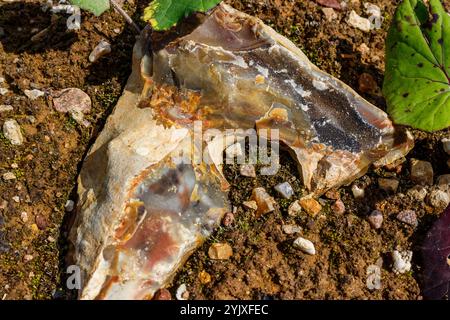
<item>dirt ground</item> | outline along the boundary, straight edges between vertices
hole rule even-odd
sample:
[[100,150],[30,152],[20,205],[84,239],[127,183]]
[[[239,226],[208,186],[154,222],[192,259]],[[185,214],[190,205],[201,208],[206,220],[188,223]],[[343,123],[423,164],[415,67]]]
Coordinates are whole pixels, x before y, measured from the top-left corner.
[[[347,212],[339,214],[330,209],[334,201],[324,197],[320,200],[325,208],[316,216],[301,215],[294,218],[287,215],[287,207],[303,193],[295,162],[286,154],[282,154],[280,173],[272,177],[243,178],[236,166],[228,166],[225,170],[232,187],[230,198],[236,210],[234,224],[230,227],[222,227],[199,249],[195,252],[175,278],[169,289],[173,295],[180,284],[186,284],[191,299],[421,299],[421,269],[420,246],[426,233],[441,211],[411,196],[408,190],[414,187],[409,171],[411,158],[431,161],[436,176],[450,173],[440,140],[450,132],[446,130],[432,134],[413,131],[417,144],[404,163],[389,171],[385,169],[371,170],[358,181],[366,186],[366,198],[356,201],[349,187],[340,188],[339,193]],[[0,173],[13,172],[18,179],[9,181],[0,180],[0,299],[45,299],[74,297],[64,286],[64,258],[67,248],[67,215],[63,207],[68,199],[75,199],[76,178],[83,158],[119,97],[130,72],[131,52],[134,41],[133,30],[113,11],[98,17],[83,13],[81,31],[66,32],[66,15],[53,15],[42,11],[40,1],[0,1],[0,24],[5,34],[0,37],[0,77],[4,78],[10,92],[0,97],[0,105],[12,105],[14,110],[0,113],[0,126],[7,119],[15,119],[21,126],[25,140],[23,146],[12,146],[0,132]],[[385,109],[385,103],[380,91],[384,69],[384,39],[398,1],[374,0],[369,1],[379,6],[385,19],[381,29],[365,33],[348,25],[346,20],[351,10],[364,15],[363,1],[349,0],[347,8],[337,12],[337,18],[330,22],[326,20],[321,6],[311,0],[227,0],[236,8],[257,16],[296,43],[315,64],[348,84],[381,109]],[[94,107],[87,118],[92,124],[88,129],[79,125],[68,115],[55,112],[49,98],[43,96],[31,102],[22,92],[27,89],[55,90],[76,86],[90,95]],[[242,205],[255,186],[263,186],[278,202],[276,211],[258,219]],[[281,229],[284,224],[296,224],[302,228],[300,235],[314,242],[318,254],[309,257],[291,246],[297,235],[287,235]],[[392,272],[390,253],[396,249],[413,251],[413,266],[410,272],[398,275]],[[366,268],[382,257],[382,289],[371,291],[366,287]],[[213,242],[227,242],[233,247],[233,256],[227,261],[210,260],[206,251]],[[112,43],[112,52],[95,63],[90,63],[87,56],[102,38]],[[394,218],[403,209],[414,209],[417,213],[419,224],[417,228],[408,227]],[[401,183],[396,194],[389,194],[379,189],[377,181],[379,177],[397,177]],[[295,199],[285,200],[278,197],[273,188],[276,183],[290,181],[296,192]],[[138,22],[147,1],[134,0],[125,2],[125,10]],[[377,230],[371,229],[366,216],[375,208],[384,214],[383,228]],[[377,83],[369,92],[358,83],[362,73],[369,73]],[[48,27],[43,39],[33,42],[30,37]],[[203,270],[211,275],[211,281],[205,284],[198,276]]]

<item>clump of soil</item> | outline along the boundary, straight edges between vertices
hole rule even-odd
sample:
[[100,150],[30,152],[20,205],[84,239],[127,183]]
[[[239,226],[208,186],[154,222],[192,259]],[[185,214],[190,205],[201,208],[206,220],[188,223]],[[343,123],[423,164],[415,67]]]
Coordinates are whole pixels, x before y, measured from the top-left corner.
[[[98,18],[83,12],[81,30],[70,32],[66,30],[66,16],[42,11],[39,1],[0,2],[0,24],[5,34],[0,37],[0,77],[4,77],[10,93],[0,97],[0,105],[12,105],[14,110],[0,113],[0,127],[6,119],[15,119],[21,126],[25,140],[23,146],[14,146],[0,133],[0,175],[12,171],[18,179],[7,181],[0,179],[0,299],[44,299],[72,297],[74,293],[66,290],[64,281],[67,240],[66,222],[71,216],[63,210],[67,199],[75,200],[76,178],[84,156],[121,93],[130,71],[132,47],[135,41],[133,31],[114,10]],[[325,209],[316,216],[301,215],[293,218],[286,214],[291,201],[280,199],[273,188],[277,183],[289,181],[294,188],[297,200],[304,192],[294,161],[286,153],[282,153],[280,174],[270,177],[245,178],[239,175],[238,166],[229,166],[224,169],[231,184],[230,199],[236,209],[236,220],[231,227],[221,228],[192,256],[176,277],[170,289],[173,293],[180,284],[186,282],[191,298],[286,299],[352,298],[365,299],[420,299],[421,267],[418,247],[430,225],[440,213],[423,201],[418,201],[406,193],[413,185],[409,178],[409,160],[413,158],[431,161],[436,175],[450,173],[446,163],[448,157],[443,151],[439,140],[449,134],[448,130],[432,134],[415,131],[416,145],[399,171],[371,170],[359,181],[366,186],[366,198],[360,201],[354,199],[348,186],[338,191],[347,209],[344,214],[337,214],[330,209],[333,200],[321,199]],[[361,95],[384,110],[385,103],[380,91],[384,69],[384,41],[387,29],[398,1],[378,0],[370,1],[380,7],[385,19],[381,29],[365,33],[348,25],[345,20],[351,10],[364,14],[362,1],[349,1],[346,10],[336,11],[338,18],[331,22],[326,21],[321,7],[311,0],[227,0],[236,8],[258,17],[295,42],[315,64],[358,90],[360,75],[366,73],[377,83],[370,93],[362,87]],[[56,90],[75,86],[90,94],[94,108],[87,118],[92,124],[88,129],[79,125],[68,115],[56,112],[47,96],[32,101],[23,95],[26,89]],[[276,198],[278,205],[276,210],[257,219],[251,211],[242,206],[255,186],[262,186]],[[391,272],[390,252],[397,248],[414,250],[413,270],[401,276]],[[291,245],[297,235],[286,235],[281,228],[283,224],[295,224],[302,227],[300,235],[314,242],[317,252],[315,256],[305,255]],[[370,291],[366,288],[366,267],[379,259],[383,257],[382,290]],[[206,252],[212,242],[229,242],[235,252],[228,261],[211,261]],[[112,53],[91,64],[88,59],[89,54],[101,39],[107,39],[112,45]],[[395,219],[396,214],[403,209],[415,209],[420,223],[417,229],[406,226]],[[401,181],[397,194],[386,194],[378,188],[377,177],[396,177]],[[125,2],[125,8],[137,22],[148,0],[135,0]],[[369,226],[366,217],[374,208],[383,212],[385,220],[382,228],[376,231]],[[213,281],[203,285],[199,278],[200,271],[208,271]],[[41,40],[33,42],[31,37],[47,27],[47,32]]]

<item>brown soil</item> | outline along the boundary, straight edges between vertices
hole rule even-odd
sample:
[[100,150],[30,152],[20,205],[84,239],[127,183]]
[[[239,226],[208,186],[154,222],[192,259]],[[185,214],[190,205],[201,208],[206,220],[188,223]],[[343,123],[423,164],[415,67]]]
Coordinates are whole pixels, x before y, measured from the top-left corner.
[[[119,15],[112,11],[98,18],[84,12],[81,31],[66,33],[65,16],[53,20],[51,14],[42,12],[38,1],[24,1],[8,3],[0,1],[0,25],[6,33],[0,40],[0,76],[4,77],[11,93],[0,97],[0,104],[11,104],[15,110],[0,114],[0,126],[7,119],[16,119],[21,126],[26,142],[21,146],[12,146],[0,133],[0,175],[9,171],[16,173],[17,180],[7,182],[0,179],[0,206],[7,200],[7,207],[0,210],[0,299],[46,299],[71,296],[64,288],[64,258],[67,248],[64,205],[68,199],[75,199],[76,178],[84,155],[102,127],[105,120],[120,95],[129,74],[134,34]],[[415,131],[416,145],[399,171],[373,170],[359,180],[367,186],[367,198],[356,202],[347,186],[339,191],[347,209],[345,214],[336,214],[330,208],[331,200],[323,199],[324,210],[315,217],[304,215],[292,219],[285,213],[291,201],[279,199],[272,188],[279,182],[290,181],[296,192],[296,199],[302,195],[302,188],[295,164],[289,156],[282,154],[282,170],[275,177],[241,178],[235,165],[227,167],[226,174],[233,186],[230,195],[231,202],[237,209],[235,222],[232,227],[220,228],[189,260],[176,277],[170,289],[173,293],[181,283],[186,283],[192,299],[420,299],[421,269],[419,247],[426,232],[440,212],[423,202],[417,202],[405,193],[414,185],[409,178],[409,162],[412,157],[432,162],[436,175],[449,173],[440,139],[449,134],[449,130],[432,134]],[[320,7],[312,0],[228,0],[234,7],[257,16],[296,43],[314,63],[359,91],[358,79],[362,73],[369,73],[381,88],[384,68],[384,41],[387,29],[398,1],[371,0],[380,7],[385,18],[382,29],[366,33],[349,26],[345,21],[351,9],[363,15],[363,1],[350,1],[347,9],[337,13],[339,18],[332,22],[326,21]],[[31,101],[22,94],[25,89],[60,89],[77,86],[89,94],[93,102],[93,109],[88,118],[93,125],[89,128],[81,127],[67,115],[54,111],[50,100],[44,97]],[[275,197],[279,205],[276,211],[258,219],[242,206],[255,186],[263,186]],[[303,228],[301,235],[316,243],[316,256],[308,256],[291,247],[295,237],[282,232],[281,225],[295,223]],[[414,250],[413,269],[408,274],[396,275],[391,271],[389,253],[397,248]],[[381,290],[369,291],[366,287],[366,268],[380,257],[384,259]],[[215,261],[208,259],[207,250],[212,242],[229,242],[235,252],[229,261]],[[112,53],[93,64],[88,61],[89,53],[103,37],[112,44]],[[399,192],[393,196],[378,189],[377,177],[394,176],[400,179]],[[415,230],[395,220],[396,214],[403,209],[415,209],[419,218],[419,226]],[[366,219],[367,213],[374,209],[382,211],[386,219],[381,230],[373,231]],[[127,1],[125,9],[138,21],[147,0]],[[386,105],[379,91],[375,87],[371,94],[359,93],[384,110]],[[48,27],[50,32],[39,42],[29,41],[32,35]],[[210,283],[202,284],[198,276],[202,270],[213,276]],[[359,49],[364,42],[370,50],[362,53]],[[27,212],[28,222],[22,222],[21,212]],[[19,195],[19,203],[13,200]]]

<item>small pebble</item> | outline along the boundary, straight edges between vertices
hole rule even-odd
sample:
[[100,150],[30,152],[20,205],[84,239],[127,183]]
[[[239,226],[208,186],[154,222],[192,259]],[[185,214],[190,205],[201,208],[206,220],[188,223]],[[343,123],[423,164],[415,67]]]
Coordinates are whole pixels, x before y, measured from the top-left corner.
[[211,275],[207,272],[203,270],[199,273],[199,277],[200,283],[205,284],[206,284],[210,283],[212,279]]
[[49,223],[48,224],[48,220],[42,215],[38,214],[35,218],[36,225],[37,225],[40,230],[43,230],[47,228]]
[[21,212],[21,218],[22,222],[26,223],[28,220],[28,216],[27,212]]
[[450,186],[450,174],[445,174],[447,175],[442,175],[437,178],[437,182],[436,185],[439,186]]
[[4,200],[0,201],[0,210],[2,210],[6,209],[8,205],[8,201]]
[[64,206],[66,212],[72,212],[74,209],[75,204],[73,200],[67,200],[65,206],[65,208]]
[[21,131],[20,127],[16,120],[13,119],[9,119],[4,122],[3,127],[3,133],[6,139],[10,141],[12,145],[16,145],[17,146],[22,145],[24,140]]
[[252,194],[251,200],[252,200],[256,201],[257,207],[256,214],[258,217],[264,214],[271,212],[275,210],[275,200],[268,194],[264,188],[260,187],[253,189]]
[[187,300],[189,297],[189,292],[187,290],[186,284],[182,284],[177,288],[176,295],[177,300]]
[[299,202],[301,207],[309,214],[311,215],[315,215],[319,213],[322,209],[322,207],[319,202],[312,198],[301,198]]
[[33,256],[28,254],[24,256],[24,261],[27,262],[31,261],[33,258]]
[[438,189],[432,191],[431,192],[428,199],[431,206],[432,206],[439,209],[445,209],[450,203],[450,197],[448,193]]
[[403,210],[397,215],[397,219],[400,221],[413,227],[417,227],[418,223],[417,219],[416,212],[412,210]]
[[379,178],[378,181],[379,188],[389,193],[396,193],[399,185],[399,181],[397,179]]
[[172,300],[172,297],[170,291],[164,288],[160,289],[154,294],[153,300]]
[[325,193],[325,197],[332,200],[336,200],[340,199],[340,194],[338,190],[337,190],[331,189],[333,190],[330,190]]
[[105,40],[101,40],[93,50],[90,55],[89,57],[89,61],[92,63],[96,62],[97,60],[106,55],[110,53],[111,53],[111,45]]
[[44,96],[46,94],[42,91],[37,89],[34,89],[30,90],[24,90],[24,94],[31,100],[35,100],[40,97]]
[[288,210],[288,214],[291,216],[296,216],[300,214],[302,210],[300,203],[298,200],[296,200],[289,206]]
[[344,214],[346,210],[345,204],[344,204],[342,200],[339,199],[334,202],[334,203],[331,207],[334,213],[339,214]]
[[426,197],[428,193],[427,189],[421,186],[416,186],[408,190],[407,194],[412,198],[420,202],[424,200]]
[[290,235],[293,234],[298,233],[302,231],[302,228],[298,226],[294,225],[283,225],[282,228],[283,232]]
[[284,182],[275,186],[275,190],[284,198],[286,199],[290,199],[294,194],[294,191],[292,187],[289,183],[290,182]]
[[351,188],[353,195],[355,199],[360,199],[365,197],[365,189],[358,184],[354,183]]
[[372,228],[376,229],[380,229],[382,225],[383,221],[383,215],[380,211],[376,210],[373,210],[368,217],[368,221]]
[[377,265],[369,265],[367,268],[366,273],[367,277],[366,281],[366,285],[369,290],[377,290],[381,289],[381,268]]
[[450,155],[450,138],[444,138],[443,140],[442,138],[443,147],[445,152]]
[[316,2],[322,6],[339,10],[341,9],[341,5],[338,0],[316,0]]
[[347,22],[350,26],[360,29],[361,31],[368,32],[371,30],[371,24],[369,20],[360,16],[353,10],[352,10],[348,19]]
[[13,111],[13,107],[10,105],[0,105],[0,113],[4,112],[8,112]]
[[313,243],[309,240],[300,237],[296,239],[293,244],[294,247],[300,249],[301,251],[310,255],[315,255],[316,253],[316,251]]
[[230,245],[226,243],[215,243],[210,246],[210,247],[208,251],[208,255],[210,259],[217,260],[227,260],[233,255],[233,251]]
[[4,88],[0,88],[0,95],[2,95],[2,96],[7,94],[9,91],[8,89]]
[[322,8],[322,12],[324,13],[325,17],[328,22],[332,22],[334,20],[338,18],[338,16],[334,9],[332,8]]
[[377,83],[373,77],[373,76],[368,73],[362,73],[359,77],[358,83],[359,87],[359,91],[365,93],[375,93],[378,87]]
[[422,185],[432,185],[433,183],[433,178],[434,174],[433,172],[433,168],[430,162],[415,159],[411,159],[411,180],[416,183]]
[[230,227],[234,222],[235,218],[233,213],[231,212],[227,212],[224,216],[222,222],[223,226],[228,227]]
[[403,251],[401,252],[396,250],[392,252],[393,265],[393,269],[394,273],[398,274],[402,274],[411,270],[411,263],[413,252],[411,251]]
[[77,123],[86,127],[89,127],[90,123],[83,117],[90,112],[92,107],[92,102],[89,96],[83,91],[77,88],[67,88],[62,90],[52,93],[54,109],[62,113],[69,113],[71,116]]
[[255,178],[256,177],[256,173],[255,168],[252,164],[244,164],[240,166],[240,173],[242,176]]
[[14,202],[19,203],[20,201],[20,197],[18,196],[13,196],[12,199]]
[[11,180],[15,180],[16,178],[15,174],[11,172],[7,172],[2,175],[3,180],[7,181]]

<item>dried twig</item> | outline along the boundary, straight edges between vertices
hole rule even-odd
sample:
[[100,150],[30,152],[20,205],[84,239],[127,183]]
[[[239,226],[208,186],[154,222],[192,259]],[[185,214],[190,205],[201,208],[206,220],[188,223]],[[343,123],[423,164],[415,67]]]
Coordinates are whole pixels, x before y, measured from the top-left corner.
[[139,35],[141,32],[140,28],[139,27],[132,19],[121,7],[121,6],[116,3],[115,0],[110,0],[110,2],[111,6],[115,8],[124,18],[135,30]]

